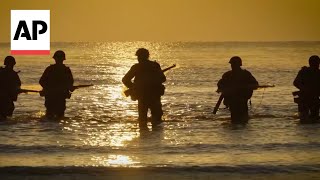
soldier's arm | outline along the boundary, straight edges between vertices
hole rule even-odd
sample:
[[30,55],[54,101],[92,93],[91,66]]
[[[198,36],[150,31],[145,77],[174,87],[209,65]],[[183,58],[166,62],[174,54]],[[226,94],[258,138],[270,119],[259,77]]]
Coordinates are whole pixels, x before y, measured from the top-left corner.
[[293,83],[293,85],[297,88],[301,90],[304,88],[302,74],[303,74],[302,70],[300,70],[297,75]]
[[15,78],[16,80],[16,85],[18,88],[19,90],[21,85],[22,84],[18,74],[17,73]]
[[74,91],[74,86],[73,88],[74,80],[73,75],[71,70],[69,67],[67,70],[68,77],[67,75],[67,80],[68,86],[70,91]]
[[227,72],[223,74],[221,79],[218,81],[217,85],[218,89],[217,92],[221,92],[225,90],[226,88],[226,84],[228,80],[229,72]]
[[20,92],[21,85],[21,81],[17,73],[14,73],[14,80],[13,78],[14,82],[14,86],[11,88],[13,88],[12,91],[12,97],[11,97],[13,101],[17,101],[18,95]]
[[160,75],[161,81],[163,84],[166,80],[166,77],[162,71],[161,72],[161,77]]
[[164,83],[166,81],[166,77],[164,73],[161,69],[160,65],[157,63],[158,64],[158,68],[157,66],[159,72],[160,78],[161,83]]
[[217,92],[221,92],[223,87],[223,79],[220,79],[217,84],[218,89]]
[[46,68],[39,81],[39,84],[44,88],[47,86],[49,73],[49,68]]
[[136,70],[135,66],[132,66],[130,69],[122,79],[123,84],[127,87],[130,88],[134,87],[133,86],[132,80],[135,76],[135,70],[136,72],[135,68]]
[[255,77],[248,71],[247,70],[249,77],[248,75],[249,79],[248,77],[248,83],[249,87],[253,89],[257,89],[259,85],[259,84]]

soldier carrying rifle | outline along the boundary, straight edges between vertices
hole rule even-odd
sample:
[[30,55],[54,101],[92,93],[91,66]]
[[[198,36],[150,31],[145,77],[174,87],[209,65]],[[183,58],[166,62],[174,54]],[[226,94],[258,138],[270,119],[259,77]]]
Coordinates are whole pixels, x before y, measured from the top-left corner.
[[[158,63],[154,61],[149,61],[149,51],[144,48],[139,48],[136,52],[138,63],[134,64],[131,68],[126,74],[123,78],[122,81],[126,87],[133,90],[135,92],[131,92],[131,97],[134,93],[136,99],[138,100],[139,124],[140,129],[147,129],[147,117],[148,109],[152,110],[151,111],[152,117],[152,126],[155,127],[162,123],[162,116],[163,114],[161,101],[161,97],[164,93],[164,86],[161,84],[166,81],[166,78]],[[131,80],[134,79],[134,82]]]
[[298,105],[298,109],[301,123],[311,123],[316,122],[319,118],[319,110],[320,104],[319,100],[320,90],[320,71],[319,69],[320,59],[318,56],[314,55],[309,58],[309,67],[303,66],[305,67],[302,67],[295,79],[293,83],[293,85],[299,89],[301,91],[295,92],[294,91],[294,95],[298,95],[299,97],[294,99],[296,100],[295,101]]
[[246,124],[249,118],[248,111],[248,101],[251,97],[254,89],[257,89],[259,85],[257,81],[250,72],[241,68],[242,64],[241,57],[235,56],[230,59],[229,64],[230,62],[232,70],[227,72],[223,74],[222,79],[219,80],[218,84],[218,91],[222,93],[222,97],[224,97],[224,102],[227,107],[229,107],[231,114],[231,123],[238,124]]
[[4,61],[5,68],[1,67],[0,70],[0,120],[5,120],[8,116],[12,116],[15,107],[13,102],[16,101],[18,96],[21,84],[21,82],[18,73],[15,71],[13,69],[16,63],[15,58],[11,56],[7,56]]
[[66,106],[66,99],[71,97],[71,93],[74,89],[73,85],[74,81],[72,73],[69,67],[65,66],[63,63],[64,60],[66,60],[65,53],[59,50],[54,53],[53,58],[56,63],[46,68],[39,82],[43,89],[42,94],[45,98],[46,117],[51,119],[54,118],[59,118],[63,117],[65,112]]

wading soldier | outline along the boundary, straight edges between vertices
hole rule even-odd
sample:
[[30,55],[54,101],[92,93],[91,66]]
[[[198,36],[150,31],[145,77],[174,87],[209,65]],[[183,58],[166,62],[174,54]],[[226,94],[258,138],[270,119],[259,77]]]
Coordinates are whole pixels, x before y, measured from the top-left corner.
[[136,52],[138,63],[134,64],[131,68],[123,78],[122,81],[127,88],[131,89],[131,96],[135,96],[138,101],[139,125],[140,129],[147,129],[147,113],[149,108],[151,110],[152,118],[152,127],[156,127],[158,125],[162,123],[162,116],[163,114],[161,101],[161,97],[164,93],[164,86],[161,84],[166,81],[166,78],[160,67],[160,66],[157,62],[149,60],[149,51],[144,48],[139,48]]
[[320,61],[319,57],[314,55],[309,58],[309,67],[304,66],[301,69],[298,73],[298,74],[293,83],[295,87],[297,87],[300,91],[298,92],[299,98],[297,98],[295,102],[299,103],[298,104],[298,109],[301,123],[311,123],[316,122],[319,118],[319,110],[320,104],[319,106],[320,84],[320,72],[319,67]]
[[49,66],[45,70],[39,82],[43,89],[42,95],[45,96],[45,100],[46,114],[47,118],[58,118],[63,117],[66,107],[66,98],[70,98],[72,90],[74,90],[73,85],[74,79],[70,68],[64,65],[62,61],[66,60],[65,53],[59,50],[54,53],[53,59],[55,60],[55,64]]
[[249,118],[248,111],[248,101],[251,97],[254,89],[258,88],[258,83],[257,81],[250,72],[241,68],[242,64],[241,57],[235,56],[230,59],[229,63],[231,64],[231,69],[233,70],[227,72],[223,74],[222,79],[218,83],[218,92],[221,92],[224,98],[224,103],[229,109],[231,113],[231,122],[237,124],[246,124]]
[[16,63],[15,58],[11,56],[7,56],[4,61],[5,68],[0,67],[0,120],[3,120],[7,118],[7,116],[12,116],[15,107],[13,102],[16,101],[20,90],[21,82],[17,72],[16,73],[13,69]]

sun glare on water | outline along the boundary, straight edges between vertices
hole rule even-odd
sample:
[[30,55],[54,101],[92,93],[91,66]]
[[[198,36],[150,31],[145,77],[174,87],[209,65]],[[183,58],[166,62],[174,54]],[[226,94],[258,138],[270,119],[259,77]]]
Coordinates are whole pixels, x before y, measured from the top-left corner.
[[107,156],[98,156],[92,157],[92,160],[98,162],[99,165],[101,166],[118,167],[129,167],[127,166],[134,167],[139,167],[137,164],[141,163],[138,161],[136,161],[132,158],[128,156],[124,155],[109,155]]

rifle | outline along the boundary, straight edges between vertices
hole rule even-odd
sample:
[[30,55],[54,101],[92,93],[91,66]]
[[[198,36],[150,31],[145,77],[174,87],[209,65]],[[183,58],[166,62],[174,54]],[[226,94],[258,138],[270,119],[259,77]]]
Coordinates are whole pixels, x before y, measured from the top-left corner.
[[275,85],[261,85],[257,86],[257,89],[266,88],[275,87]]
[[[93,84],[89,84],[87,85],[81,85],[73,86],[72,88],[73,90],[72,91],[76,90],[76,89],[88,87],[95,86]],[[45,92],[46,91],[42,90],[37,92],[41,93],[40,94],[40,96],[45,96]],[[70,95],[71,97],[71,94]]]
[[[222,92],[214,108],[213,113],[214,114],[216,114],[219,108],[221,103],[224,98],[223,94]],[[255,88],[254,90],[262,88],[266,88],[275,87],[275,85],[260,85],[256,87]],[[217,92],[221,92],[222,91],[218,89]]]
[[[124,93],[126,97],[131,96],[131,98],[132,100],[136,100],[137,98],[135,94],[134,96],[134,89],[132,88],[130,88],[126,90],[125,89]],[[177,64],[173,64],[173,65],[162,70],[161,70],[163,73],[177,66],[175,65]]]
[[19,89],[19,93],[27,93],[31,92],[40,93],[40,91],[35,90],[23,89]]
[[75,90],[81,88],[89,87],[94,86],[93,84],[89,84],[87,85],[81,85],[73,86],[74,91]]
[[298,96],[302,93],[299,91],[295,91],[291,93],[293,94],[291,95],[296,96]]
[[177,66],[175,65],[177,64],[173,64],[173,65],[162,70],[163,73]]
[[216,114],[219,108],[221,103],[224,98],[223,94],[221,92],[221,94],[214,108],[213,113],[214,114]]

